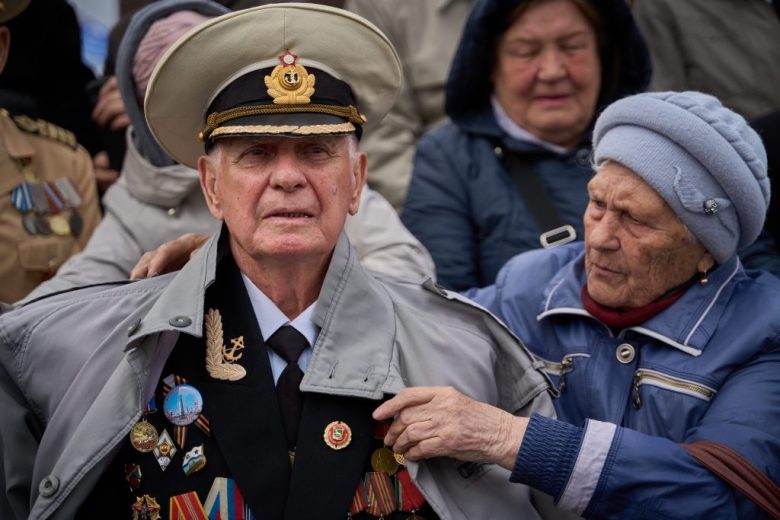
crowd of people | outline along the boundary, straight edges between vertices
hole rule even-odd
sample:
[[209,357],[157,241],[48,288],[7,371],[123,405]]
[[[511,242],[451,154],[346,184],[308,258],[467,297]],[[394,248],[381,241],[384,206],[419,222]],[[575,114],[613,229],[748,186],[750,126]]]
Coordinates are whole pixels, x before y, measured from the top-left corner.
[[[105,77],[92,81],[73,49],[79,26],[65,0],[1,0],[0,10],[0,96],[0,235],[5,252],[0,267],[0,518],[346,518],[359,519],[780,518],[780,239],[771,187],[778,146],[780,8],[774,0],[675,3],[667,0],[355,0],[303,3],[156,0],[126,12],[113,30]],[[37,85],[54,62],[66,88]],[[41,42],[62,38],[56,51]]]

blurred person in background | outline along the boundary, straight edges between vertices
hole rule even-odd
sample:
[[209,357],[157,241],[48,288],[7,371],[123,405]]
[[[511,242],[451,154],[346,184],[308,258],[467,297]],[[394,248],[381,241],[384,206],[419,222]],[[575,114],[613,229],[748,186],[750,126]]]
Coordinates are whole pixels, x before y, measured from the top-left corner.
[[401,209],[411,177],[415,147],[418,139],[427,131],[445,122],[444,101],[446,82],[453,56],[473,0],[418,1],[412,0],[347,0],[344,7],[376,24],[388,37],[395,46],[404,69],[404,83],[399,99],[380,124],[367,129],[359,148],[369,156],[368,185],[387,199],[397,210]]
[[[19,106],[1,107],[0,114],[0,302],[11,303],[24,297],[44,280],[48,278],[72,255],[83,249],[100,220],[100,212],[90,155],[77,141],[73,133],[49,122],[18,111]],[[17,35],[7,23],[22,11],[29,2],[5,0],[0,15],[0,71],[15,52],[15,45],[11,45],[12,33],[15,44]],[[67,40],[56,44],[67,45]]]
[[636,0],[632,2],[632,11],[650,49],[653,71],[649,91],[696,90],[709,93],[749,120],[780,109],[780,16],[777,0]]
[[402,220],[433,255],[440,283],[458,291],[491,284],[500,268],[511,256],[540,246],[540,235],[566,224],[568,232],[551,237],[550,243],[563,242],[582,235],[581,215],[587,203],[586,185],[592,174],[589,151],[591,127],[599,109],[610,102],[644,89],[650,78],[649,54],[624,0],[593,2],[586,0],[479,0],[474,4],[455,55],[447,85],[446,112],[452,121],[424,136],[418,143],[412,179],[402,213]]
[[[187,254],[174,267],[178,268],[189,256],[189,251],[205,242],[207,235],[219,229],[219,222],[211,216],[199,186],[198,172],[173,160],[154,139],[144,118],[143,99],[153,67],[176,39],[197,24],[230,11],[218,3],[200,0],[166,0],[153,3],[134,14],[120,45],[117,58],[116,79],[131,123],[126,136],[127,149],[120,179],[102,197],[106,215],[83,253],[71,259],[54,277],[31,294],[27,300],[49,293],[87,284],[127,279],[143,255],[182,235],[187,235],[176,244],[187,244]],[[365,268],[402,278],[417,279],[434,274],[433,262],[424,247],[405,229],[389,204],[376,193],[367,189],[362,192],[361,215],[349,217],[346,229]]]

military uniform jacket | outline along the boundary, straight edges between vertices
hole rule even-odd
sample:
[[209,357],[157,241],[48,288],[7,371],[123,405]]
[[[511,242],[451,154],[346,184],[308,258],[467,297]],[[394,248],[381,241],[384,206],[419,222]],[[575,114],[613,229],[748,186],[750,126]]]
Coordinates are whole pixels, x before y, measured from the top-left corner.
[[[26,295],[41,282],[53,274],[64,261],[83,248],[100,219],[100,211],[91,159],[86,150],[77,145],[73,134],[52,124],[23,116],[12,117],[4,109],[0,114],[0,301],[10,303],[17,301]],[[22,224],[23,214],[12,203],[12,191],[25,180],[25,171],[31,172],[40,183],[53,182],[58,179],[68,178],[82,200],[77,208],[67,210],[62,214],[69,215],[73,211],[77,211],[81,221],[80,232],[66,235],[30,233]]]
[[[242,297],[236,285],[207,292],[207,287],[224,283],[217,275],[218,240],[215,236],[179,273],[105,289],[92,288],[56,295],[14,310],[0,317],[0,404],[6,420],[0,422],[0,443],[4,447],[0,477],[5,493],[0,502],[0,516],[7,518],[71,518],[82,507],[121,455],[131,429],[143,416],[147,404],[171,371],[180,371],[201,389],[211,432],[205,450],[212,448],[213,459],[190,478],[210,479],[226,467],[256,518],[344,518],[372,447],[374,426],[369,414],[383,398],[411,385],[451,385],[471,396],[519,414],[553,414],[547,381],[517,339],[486,311],[428,282],[422,285],[380,282],[365,273],[343,234],[333,254],[312,319],[321,328],[301,387],[305,402],[292,476],[273,398],[268,398],[272,381],[256,322],[236,316]],[[508,482],[509,472],[489,464],[467,472],[458,461],[442,458],[408,465],[409,474],[436,513],[443,519],[538,517],[530,503],[528,489]],[[202,370],[205,306],[220,307],[225,341],[244,334],[246,377],[236,381],[216,380]],[[337,419],[350,424],[354,443],[341,451],[328,448],[322,438],[326,424]],[[194,441],[204,433],[191,425],[187,434]],[[181,473],[181,457],[165,470]],[[164,503],[171,497],[157,496]]]

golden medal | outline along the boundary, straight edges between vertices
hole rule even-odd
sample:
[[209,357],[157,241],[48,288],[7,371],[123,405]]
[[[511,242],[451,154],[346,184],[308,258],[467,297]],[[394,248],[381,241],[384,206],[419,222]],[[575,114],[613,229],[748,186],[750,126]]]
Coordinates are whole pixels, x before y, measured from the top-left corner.
[[71,230],[69,222],[62,214],[57,214],[49,217],[49,224],[51,229],[56,235],[63,236],[68,236],[71,234]]
[[399,467],[399,465],[394,456],[393,452],[389,449],[385,447],[375,449],[371,456],[371,465],[374,471],[385,473],[389,475],[395,474]]
[[393,452],[393,456],[397,463],[401,466],[405,466],[405,458],[403,454]]
[[157,445],[159,436],[157,431],[153,425],[143,419],[134,425],[130,432],[130,441],[132,446],[139,452],[146,453],[153,451]]

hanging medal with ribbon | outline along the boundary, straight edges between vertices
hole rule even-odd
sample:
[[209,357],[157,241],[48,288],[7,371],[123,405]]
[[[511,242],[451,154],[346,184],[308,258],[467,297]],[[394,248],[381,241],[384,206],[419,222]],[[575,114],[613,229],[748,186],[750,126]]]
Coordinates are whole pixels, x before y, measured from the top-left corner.
[[210,423],[202,412],[203,402],[201,394],[194,386],[190,385],[184,377],[170,373],[163,381],[162,389],[164,397],[163,410],[166,417],[174,426],[174,437],[178,446],[184,448],[186,437],[187,426],[194,423],[205,435],[210,436]]
[[352,516],[366,511],[368,506],[366,494],[366,488],[364,483],[362,480],[358,482],[358,486],[350,503],[348,514],[348,518],[352,518]]
[[412,518],[421,519],[421,517],[415,513],[425,504],[425,498],[416,486],[412,481],[407,469],[405,468],[397,472],[395,476],[396,480],[396,493],[399,511],[412,513]]
[[24,180],[12,190],[11,195],[12,204],[22,215],[22,224],[27,233],[33,235],[49,235],[53,233],[60,236],[78,236],[83,228],[83,222],[76,209],[82,204],[82,198],[68,177],[61,177],[51,182],[41,182],[34,170],[31,161],[26,158],[17,160],[17,164],[23,176]]
[[397,509],[397,501],[395,492],[389,474],[382,472],[369,472],[366,476],[366,482],[367,512],[372,515],[382,518],[386,515],[388,515]]

